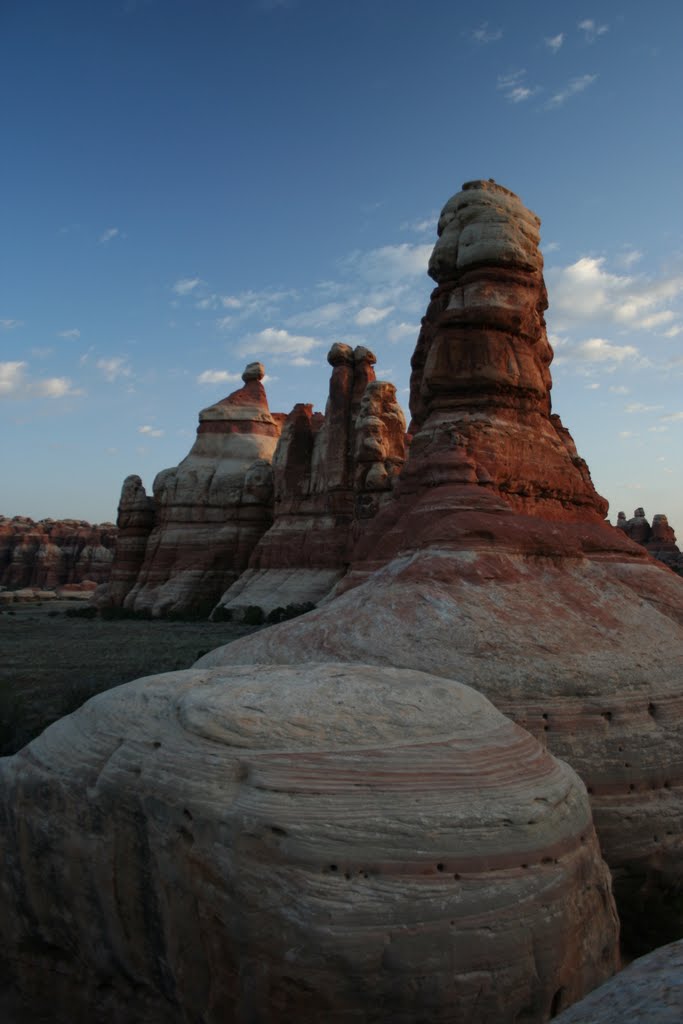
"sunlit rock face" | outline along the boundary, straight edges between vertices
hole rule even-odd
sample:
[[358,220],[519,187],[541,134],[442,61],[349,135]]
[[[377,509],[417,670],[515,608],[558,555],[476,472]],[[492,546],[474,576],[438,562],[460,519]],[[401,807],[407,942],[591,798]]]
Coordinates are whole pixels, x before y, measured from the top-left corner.
[[161,1022],[342,1024],[347,1021],[539,1024],[610,976],[618,965],[617,924],[607,868],[601,859],[584,787],[572,771],[474,691],[450,680],[388,667],[320,664],[308,666],[192,670],[146,678],[100,695],[48,730],[17,756],[0,761],[0,975],[4,1000],[13,1002],[13,1024],[86,1021]]
[[45,519],[36,522],[27,517],[0,517],[0,585],[9,588],[54,588],[90,581],[100,584],[109,578],[117,539],[117,531],[112,522],[92,525],[85,521],[68,519],[62,520]]
[[365,520],[375,515],[388,499],[405,458],[405,421],[392,384],[374,380],[375,355],[364,347],[334,343],[327,356],[332,369],[325,415],[315,414],[311,405],[297,404],[286,420],[273,458],[274,522],[253,551],[248,569],[222,597],[218,607],[236,614],[254,605],[266,612],[293,604],[318,603],[347,571],[353,541],[362,531]]
[[627,944],[641,950],[681,935],[683,923],[679,893],[683,874],[683,581],[649,557],[643,548],[603,521],[606,504],[594,490],[587,467],[550,405],[550,352],[543,319],[546,297],[538,248],[538,221],[513,194],[490,182],[472,182],[448,203],[440,222],[440,235],[430,267],[437,281],[413,358],[411,397],[414,439],[390,501],[369,521],[352,554],[352,566],[329,603],[301,618],[207,655],[200,665],[299,663],[323,658],[421,669],[474,686],[577,770],[589,789],[602,850],[613,871]]
[[[254,546],[272,521],[272,473],[270,464],[280,431],[280,422],[270,414],[262,379],[265,373],[260,363],[249,364],[243,375],[244,387],[200,413],[196,440],[188,456],[175,468],[160,472],[154,482],[154,526],[146,542],[144,556],[135,581],[122,602],[126,608],[157,615],[199,613],[208,614],[223,590],[245,570]],[[126,576],[126,564],[116,572]]]

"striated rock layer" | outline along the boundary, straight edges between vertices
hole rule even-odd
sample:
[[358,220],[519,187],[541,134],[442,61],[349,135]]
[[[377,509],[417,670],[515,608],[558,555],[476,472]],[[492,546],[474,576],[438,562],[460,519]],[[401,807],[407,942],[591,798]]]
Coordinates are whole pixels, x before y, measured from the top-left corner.
[[102,1021],[186,1022],[384,1022],[388,1024],[483,1022],[539,1024],[611,975],[618,965],[616,915],[584,788],[574,773],[474,690],[419,672],[359,665],[321,665],[184,671],[143,679],[100,695],[0,766],[0,856],[6,867],[0,891],[0,977],[16,1023]]
[[587,467],[550,405],[550,352],[542,314],[547,302],[538,243],[538,221],[513,194],[491,182],[471,182],[445,206],[429,271],[437,281],[413,358],[411,401],[413,442],[391,500],[369,523],[354,550],[351,569],[330,603],[298,620],[206,655],[200,665],[363,661],[425,670],[472,685],[574,766],[588,786],[603,852],[612,869],[627,942],[641,950],[678,936],[683,930],[680,894],[683,866],[683,582],[603,519],[607,504],[594,490]]
[[122,607],[126,596],[134,586],[144,561],[147,543],[155,522],[155,505],[152,497],[148,497],[140,477],[136,475],[126,477],[123,485],[118,509],[117,522],[118,533],[116,553],[108,580],[95,597],[94,602],[102,607]]
[[158,616],[166,614],[208,613],[226,587],[246,569],[253,547],[272,521],[272,475],[270,464],[281,428],[280,419],[271,415],[262,381],[265,371],[260,363],[249,364],[243,375],[244,386],[223,400],[200,413],[196,440],[188,456],[175,468],[161,471],[154,480],[154,525],[144,546],[144,559],[138,564],[144,532],[149,525],[150,511],[135,479],[127,478],[119,511],[126,524],[126,541],[115,569],[116,587],[100,598],[102,603],[119,603],[124,587],[137,576],[123,599],[124,607]]
[[27,517],[0,517],[0,586],[15,589],[31,587],[38,588],[53,588],[90,581],[101,584],[109,578],[117,540],[117,528],[111,523],[93,524],[80,520],[58,520],[46,519],[35,522]]
[[260,606],[266,613],[279,606],[320,601],[348,569],[351,543],[390,496],[397,474],[405,458],[405,421],[392,384],[374,380],[375,355],[366,348],[335,343],[327,356],[332,369],[325,415],[314,414],[311,405],[297,404],[286,420],[273,458],[274,522],[253,551],[248,569],[221,598],[218,607],[236,613],[250,606]]

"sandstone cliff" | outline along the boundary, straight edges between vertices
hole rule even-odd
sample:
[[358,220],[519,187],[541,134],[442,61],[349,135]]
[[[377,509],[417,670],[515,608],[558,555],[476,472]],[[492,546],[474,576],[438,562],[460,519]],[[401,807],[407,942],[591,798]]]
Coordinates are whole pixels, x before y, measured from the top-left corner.
[[0,586],[15,589],[31,587],[51,589],[68,584],[79,584],[87,580],[103,584],[109,577],[117,540],[117,529],[112,523],[94,524],[79,520],[58,520],[46,519],[36,522],[26,517],[0,517]]
[[646,520],[644,508],[638,508],[631,519],[627,521],[624,512],[619,512],[618,516],[617,527],[625,532],[630,539],[642,545],[653,557],[662,562],[675,572],[683,576],[683,554],[677,545],[675,532],[668,522],[667,515],[657,514],[653,517],[652,525]]

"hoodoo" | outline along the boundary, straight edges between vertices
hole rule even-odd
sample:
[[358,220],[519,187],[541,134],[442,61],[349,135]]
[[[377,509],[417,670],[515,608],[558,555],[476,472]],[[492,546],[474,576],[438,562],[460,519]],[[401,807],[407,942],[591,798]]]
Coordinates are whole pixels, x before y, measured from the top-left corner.
[[576,768],[589,789],[602,850],[612,868],[626,939],[639,949],[675,938],[683,927],[678,894],[683,878],[680,845],[683,838],[683,582],[605,520],[606,503],[594,490],[587,467],[550,404],[550,351],[543,314],[547,303],[539,244],[539,222],[510,191],[490,181],[469,182],[444,208],[429,271],[436,281],[414,354],[411,393],[414,438],[391,500],[370,523],[353,551],[352,566],[332,601],[296,622],[279,625],[257,638],[246,638],[206,656],[199,664],[290,663],[320,660],[361,661],[422,669],[472,685]]

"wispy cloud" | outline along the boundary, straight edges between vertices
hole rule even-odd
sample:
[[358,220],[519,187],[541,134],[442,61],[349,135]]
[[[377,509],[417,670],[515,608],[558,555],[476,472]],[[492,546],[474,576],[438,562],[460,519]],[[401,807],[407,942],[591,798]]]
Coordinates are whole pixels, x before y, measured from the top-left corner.
[[508,101],[514,103],[519,103],[529,99],[539,91],[539,87],[535,86],[529,86],[526,82],[526,69],[519,69],[519,70],[498,76],[497,89],[503,92]]
[[97,368],[101,371],[107,381],[112,383],[121,378],[129,377],[131,374],[131,370],[124,357],[113,357],[108,359],[99,359],[96,364]]
[[660,417],[661,422],[669,423],[674,422],[683,422],[683,410],[675,413],[670,414]]
[[429,244],[416,244],[402,243],[397,245],[389,245],[363,252],[352,253],[345,262],[346,268],[355,270],[361,278],[372,284],[392,283],[427,273],[428,262],[433,246]]
[[154,438],[159,438],[164,436],[164,429],[155,428],[150,425],[143,425],[138,428],[138,433]]
[[428,232],[435,234],[439,215],[435,212],[427,218],[419,219],[412,221],[405,221],[400,224],[400,230],[420,234],[424,234]]
[[98,240],[98,244],[106,244],[108,243],[121,234],[119,228],[115,227],[112,227],[105,230],[100,236]]
[[71,339],[75,340],[81,337],[81,331],[77,328],[72,328],[57,332],[57,336],[66,339]]
[[197,383],[201,385],[212,385],[222,383],[232,383],[241,381],[241,375],[238,373],[232,373],[226,370],[208,369],[200,373],[197,377]]
[[591,338],[575,346],[574,351],[576,357],[586,361],[607,364],[618,364],[630,360],[638,358],[640,354],[638,349],[631,345],[618,345],[602,338]]
[[386,335],[387,339],[392,343],[396,343],[406,338],[417,339],[419,332],[419,326],[405,322],[390,325],[387,330]]
[[286,318],[285,322],[288,327],[302,328],[310,330],[314,330],[340,321],[348,312],[349,307],[347,302],[331,302],[293,315]]
[[0,329],[5,330],[12,330],[23,326],[24,322],[20,320],[14,319],[0,319]]
[[238,347],[238,352],[242,355],[272,356],[276,360],[291,357],[305,356],[313,349],[320,346],[322,342],[314,337],[290,334],[287,330],[269,327],[257,333],[247,336]]
[[393,310],[393,305],[382,309],[371,306],[366,306],[358,311],[354,318],[355,325],[363,327],[378,323],[385,319]]
[[605,24],[600,25],[592,19],[585,19],[578,23],[578,28],[584,35],[585,41],[590,44],[594,43],[599,37],[607,33],[609,26]]
[[28,365],[25,361],[0,362],[0,398],[26,399],[31,398],[59,398],[75,396],[83,394],[82,390],[74,387],[72,381],[67,377],[36,378],[27,373]]
[[570,80],[566,87],[553,95],[548,101],[546,105],[546,109],[553,109],[563,105],[570,98],[584,91],[594,83],[598,79],[598,74],[585,74]]
[[504,32],[500,29],[490,29],[489,22],[485,21],[477,28],[472,31],[471,36],[472,40],[480,44],[488,44],[500,40]]
[[551,37],[546,37],[544,41],[546,45],[553,53],[557,53],[563,44],[564,38],[564,33],[561,32],[556,35]]
[[185,278],[177,280],[172,286],[173,290],[177,295],[182,296],[188,295],[203,283],[199,277],[194,278]]
[[648,405],[641,402],[632,402],[625,406],[624,411],[628,414],[636,414],[652,412],[661,410],[662,406],[660,405]]

